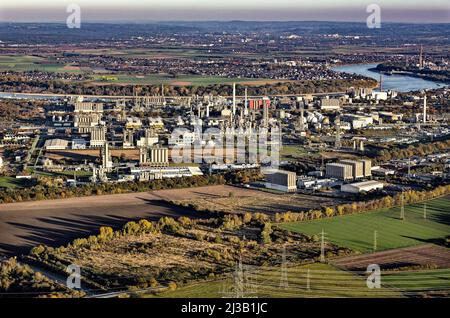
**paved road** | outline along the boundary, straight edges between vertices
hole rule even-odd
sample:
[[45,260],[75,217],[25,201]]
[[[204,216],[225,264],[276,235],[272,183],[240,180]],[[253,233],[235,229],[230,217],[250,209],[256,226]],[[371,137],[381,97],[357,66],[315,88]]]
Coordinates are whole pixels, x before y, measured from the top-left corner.
[[76,238],[98,233],[99,226],[111,226],[118,229],[130,220],[143,218],[152,219],[157,219],[163,216],[170,216],[177,217],[183,215],[192,216],[200,216],[193,211],[186,208],[180,208],[166,203],[164,199],[168,199],[182,195],[187,197],[213,191],[213,187],[202,187],[184,191],[180,190],[166,190],[143,193],[137,193],[91,197],[73,198],[69,199],[5,204],[0,205],[0,255],[19,255],[28,252],[30,248],[40,244],[45,244],[51,246],[59,246]]

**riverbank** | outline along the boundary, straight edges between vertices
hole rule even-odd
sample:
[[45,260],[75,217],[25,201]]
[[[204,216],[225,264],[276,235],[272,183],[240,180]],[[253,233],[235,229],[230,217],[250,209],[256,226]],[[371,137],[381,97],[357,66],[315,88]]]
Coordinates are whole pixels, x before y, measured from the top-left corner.
[[[402,75],[396,74],[391,75],[383,77],[383,90],[393,90],[399,92],[405,92],[416,91],[441,88],[447,85],[441,83],[437,83],[433,81],[411,76]],[[332,68],[333,71],[362,75],[379,81],[381,75],[377,72],[372,70],[379,65],[375,63],[371,63],[369,64],[357,64],[337,66]]]

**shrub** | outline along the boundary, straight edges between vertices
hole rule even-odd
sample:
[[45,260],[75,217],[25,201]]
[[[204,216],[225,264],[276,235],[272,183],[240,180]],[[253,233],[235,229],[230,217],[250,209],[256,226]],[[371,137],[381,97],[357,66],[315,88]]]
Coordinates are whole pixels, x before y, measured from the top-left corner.
[[100,232],[98,236],[99,241],[104,242],[108,241],[112,239],[114,235],[114,232],[112,228],[110,227],[105,227],[105,226],[100,228]]
[[45,252],[46,248],[44,247],[46,246],[40,245],[37,246],[32,248],[31,250],[31,254],[36,255],[34,256],[38,256],[44,252]]

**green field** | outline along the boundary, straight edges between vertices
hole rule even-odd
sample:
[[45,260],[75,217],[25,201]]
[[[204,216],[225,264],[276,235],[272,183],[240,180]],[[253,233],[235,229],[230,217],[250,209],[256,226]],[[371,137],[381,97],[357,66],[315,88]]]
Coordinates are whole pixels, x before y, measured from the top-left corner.
[[11,189],[26,186],[29,181],[25,179],[17,179],[14,177],[0,177],[0,187],[9,188]]
[[303,146],[299,145],[283,145],[283,146],[280,152],[280,155],[283,161],[284,160],[290,159],[290,157],[297,158],[310,156],[308,157],[316,157],[319,155],[316,153],[312,153],[307,151]]
[[[433,200],[423,203],[405,206],[405,220],[400,220],[400,207],[375,211],[304,222],[288,223],[280,225],[283,229],[310,235],[320,234],[323,229],[326,234],[326,239],[340,246],[347,247],[362,252],[373,252],[374,238],[374,232],[377,231],[377,251],[395,248],[411,246],[426,243],[438,243],[450,233],[450,199],[446,197]],[[426,219],[424,219],[424,207],[426,203]]]
[[382,284],[410,292],[425,292],[431,290],[445,290],[450,291],[450,269],[437,269],[435,270],[407,271],[405,272],[394,272],[386,274],[382,274]]
[[[280,268],[275,267],[260,269],[257,268],[251,271],[252,277],[249,283],[244,283],[244,296],[250,297],[287,298],[299,298],[338,297],[342,298],[347,297],[402,297],[403,295],[399,292],[386,287],[377,290],[368,288],[364,276],[357,276],[351,273],[337,269],[331,265],[316,263],[308,265],[291,268],[286,270],[287,284],[280,285],[281,273]],[[216,298],[225,297],[233,297],[233,279],[210,282],[200,283],[188,286],[182,287],[172,292],[165,292],[158,295],[146,295],[145,297],[191,298],[200,297]],[[308,287],[308,275],[309,277],[309,290]]]
[[0,58],[0,71],[18,71],[16,72],[25,71],[30,71],[34,70],[50,72],[82,72],[78,70],[65,70],[63,65],[56,64],[49,60],[43,58],[32,56],[22,56],[6,55],[2,55]]
[[[242,78],[230,78],[214,76],[209,76],[181,75],[174,77],[167,74],[153,74],[141,76],[140,75],[120,74],[102,74],[94,76],[94,82],[98,83],[123,84],[146,85],[156,85],[161,84],[185,86],[187,85],[198,86],[218,84],[230,84],[234,82],[239,83],[246,82],[250,83],[254,82],[257,83],[267,81],[271,81],[273,80]],[[112,79],[108,81],[107,77],[111,77]]]

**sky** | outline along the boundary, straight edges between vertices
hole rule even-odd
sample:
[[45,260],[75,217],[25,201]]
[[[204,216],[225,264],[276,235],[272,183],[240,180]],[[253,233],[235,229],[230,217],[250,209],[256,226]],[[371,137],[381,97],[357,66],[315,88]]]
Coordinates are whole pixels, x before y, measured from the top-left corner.
[[450,0],[161,0],[26,0],[0,0],[0,21],[35,22],[48,22],[65,21],[68,15],[65,10],[69,4],[74,3],[80,5],[82,21],[133,21],[137,22],[182,20],[187,21],[226,20],[295,21],[365,21],[369,14],[365,12],[368,5],[374,3],[380,5],[382,21],[397,22],[441,22],[450,23]]

